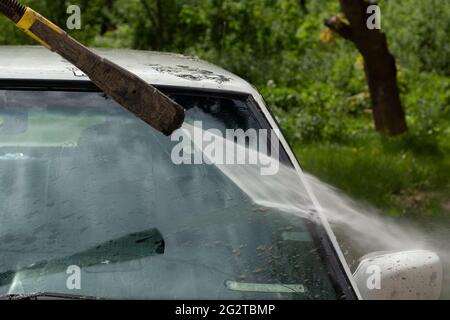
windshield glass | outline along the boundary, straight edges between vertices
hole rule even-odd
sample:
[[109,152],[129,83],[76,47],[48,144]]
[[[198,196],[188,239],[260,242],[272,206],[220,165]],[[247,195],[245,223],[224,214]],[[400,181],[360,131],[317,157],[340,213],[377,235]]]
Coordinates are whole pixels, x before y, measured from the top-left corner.
[[[159,133],[101,93],[85,92],[0,90],[0,295],[41,291],[62,292],[109,298],[216,299],[335,299],[341,296],[316,233],[317,225],[308,215],[312,205],[299,179],[290,167],[282,164],[275,174],[263,176],[255,165],[227,165],[174,163],[173,154],[180,141]],[[201,125],[203,130],[214,128],[217,136],[229,129],[261,129],[263,125],[247,96],[222,96],[210,93],[194,93],[172,90],[168,94],[187,109],[186,132]],[[275,144],[274,138],[267,145]]]

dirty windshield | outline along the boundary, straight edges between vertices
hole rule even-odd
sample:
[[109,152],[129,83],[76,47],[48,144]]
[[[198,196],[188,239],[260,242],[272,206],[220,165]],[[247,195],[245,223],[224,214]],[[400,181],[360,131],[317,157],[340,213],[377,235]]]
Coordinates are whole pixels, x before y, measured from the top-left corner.
[[[317,226],[307,215],[312,206],[300,182],[289,166],[278,164],[276,170],[266,175],[243,165],[217,165],[202,161],[195,162],[195,142],[191,146],[192,163],[174,158],[174,153],[188,132],[201,126],[200,132],[213,128],[216,136],[222,135],[225,142],[227,129],[259,130],[262,124],[247,97],[186,93],[174,90],[168,93],[188,111],[183,137],[165,137],[102,94],[95,92],[36,91],[28,90],[0,90],[0,295],[43,291],[60,292],[110,298],[227,299],[335,299],[341,296],[315,230]],[[296,195],[291,196],[281,186],[297,186]]]

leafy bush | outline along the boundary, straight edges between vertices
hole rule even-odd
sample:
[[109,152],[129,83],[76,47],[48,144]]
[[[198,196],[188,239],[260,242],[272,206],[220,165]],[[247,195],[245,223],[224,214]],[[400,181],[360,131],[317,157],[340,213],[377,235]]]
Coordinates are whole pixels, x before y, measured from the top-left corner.
[[343,117],[343,100],[338,91],[332,86],[325,83],[317,82],[305,88],[300,89],[269,87],[262,88],[261,90],[268,104],[272,109],[285,132],[290,140],[297,143],[309,143],[321,141],[340,141],[346,138],[346,122]]
[[408,121],[413,130],[419,135],[426,136],[437,136],[444,133],[450,122],[450,78],[431,73],[420,73],[413,71],[405,71],[404,90],[402,96],[405,107],[408,117]]
[[440,0],[403,0],[399,1],[391,0],[382,0],[380,3],[382,10],[382,27],[388,35],[389,42],[392,49],[399,62],[406,67],[428,72],[432,71],[438,73],[449,76],[450,74],[450,48],[448,39],[450,32],[450,25],[449,21],[450,13],[450,1]]

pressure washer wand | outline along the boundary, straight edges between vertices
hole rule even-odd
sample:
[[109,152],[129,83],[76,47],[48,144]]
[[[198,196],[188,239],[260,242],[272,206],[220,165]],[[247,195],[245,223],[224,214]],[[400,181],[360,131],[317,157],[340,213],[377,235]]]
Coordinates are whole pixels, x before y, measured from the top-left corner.
[[0,0],[0,12],[10,19],[25,33],[49,49],[57,53],[81,70],[102,90],[125,108],[150,125],[164,134],[169,135],[181,126],[184,120],[184,109],[175,102],[154,87],[132,73],[112,62],[99,56],[72,38],[60,28],[30,8],[25,6],[14,0]]

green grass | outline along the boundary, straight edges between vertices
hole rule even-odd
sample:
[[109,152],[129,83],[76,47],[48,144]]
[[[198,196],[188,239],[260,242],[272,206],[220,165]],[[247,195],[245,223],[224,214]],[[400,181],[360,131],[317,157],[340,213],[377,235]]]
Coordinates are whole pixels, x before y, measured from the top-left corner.
[[446,146],[432,140],[428,141],[416,137],[406,136],[399,138],[382,138],[375,133],[346,144],[320,143],[294,146],[294,150],[304,169],[345,192],[357,199],[368,202],[392,216],[406,215],[412,217],[443,216],[450,216],[450,154]]

